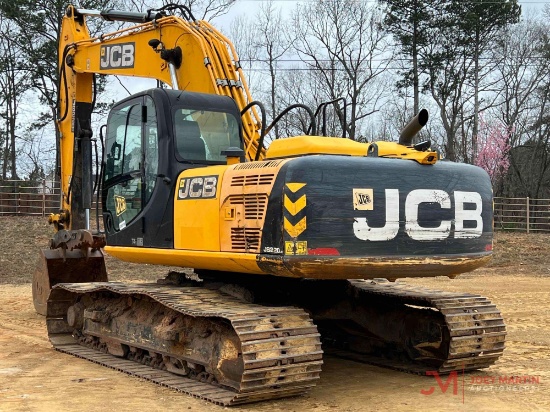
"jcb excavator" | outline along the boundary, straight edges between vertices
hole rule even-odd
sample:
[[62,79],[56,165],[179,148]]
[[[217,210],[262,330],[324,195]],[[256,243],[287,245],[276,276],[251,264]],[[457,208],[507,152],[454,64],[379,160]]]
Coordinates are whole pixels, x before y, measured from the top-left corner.
[[[43,253],[32,284],[36,311],[47,316],[48,336],[56,349],[222,405],[230,405],[302,394],[316,384],[325,353],[410,372],[469,370],[488,367],[502,355],[506,331],[500,312],[486,298],[466,293],[450,293],[409,286],[395,279],[406,277],[454,276],[486,264],[492,252],[492,189],[487,173],[477,167],[440,160],[427,142],[412,144],[413,137],[429,119],[424,110],[406,126],[397,142],[360,143],[344,138],[316,136],[315,115],[302,105],[295,105],[312,117],[308,135],[275,140],[265,148],[266,124],[261,105],[251,99],[234,48],[228,40],[207,22],[196,20],[188,9],[173,5],[144,13],[67,9],[61,30],[59,108],[62,211],[49,217],[56,230],[49,249]],[[94,141],[105,146],[99,185],[93,181],[93,142],[91,118],[96,96],[95,75],[129,75],[156,79],[165,86],[141,92],[116,103],[108,116],[105,136]],[[102,251],[125,261],[194,268],[195,276],[172,275],[161,282],[144,284],[108,282]],[[129,22],[129,28],[91,38],[85,21],[90,18]],[[104,233],[92,233],[89,225],[93,186],[100,186]]]

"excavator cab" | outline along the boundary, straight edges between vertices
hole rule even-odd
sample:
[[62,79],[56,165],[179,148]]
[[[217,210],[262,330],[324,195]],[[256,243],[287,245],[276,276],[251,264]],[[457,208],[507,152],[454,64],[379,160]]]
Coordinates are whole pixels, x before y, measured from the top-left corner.
[[105,172],[103,177],[102,196],[104,225],[108,244],[116,246],[137,246],[163,248],[174,248],[173,203],[177,176],[184,170],[213,165],[227,164],[226,156],[222,153],[230,147],[243,148],[242,129],[239,111],[234,101],[227,97],[163,89],[159,88],[146,91],[132,96],[118,103],[110,112],[107,123]]

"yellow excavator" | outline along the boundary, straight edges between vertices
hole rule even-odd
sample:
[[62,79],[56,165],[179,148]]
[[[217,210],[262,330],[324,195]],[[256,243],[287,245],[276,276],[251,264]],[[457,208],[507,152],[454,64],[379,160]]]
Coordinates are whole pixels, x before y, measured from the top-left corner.
[[[262,104],[251,99],[234,47],[220,32],[182,6],[170,5],[143,13],[109,10],[100,12],[69,7],[63,19],[59,49],[60,84],[58,113],[62,210],[49,218],[56,230],[48,250],[43,251],[32,285],[36,311],[46,316],[49,338],[56,349],[224,406],[302,394],[316,384],[325,353],[419,374],[432,370],[440,373],[489,367],[502,355],[506,330],[500,312],[487,298],[467,293],[451,293],[410,286],[396,279],[405,277],[454,276],[486,264],[492,252],[492,189],[487,173],[477,167],[441,160],[428,142],[413,144],[413,138],[429,118],[424,109],[403,130],[397,142],[360,143],[349,139],[316,135],[317,115],[301,103],[284,110],[301,110],[311,119],[307,135],[276,139],[265,148],[266,121]],[[113,105],[99,139],[93,137],[91,118],[95,103],[97,75],[139,76],[158,80],[159,87],[132,95]],[[171,274],[164,280],[145,284],[108,282],[102,251],[123,261],[194,268],[194,275]],[[125,29],[91,38],[85,21],[93,17],[129,23]],[[103,232],[90,230],[93,186],[101,196]],[[104,148],[99,173],[94,177],[94,146]]]

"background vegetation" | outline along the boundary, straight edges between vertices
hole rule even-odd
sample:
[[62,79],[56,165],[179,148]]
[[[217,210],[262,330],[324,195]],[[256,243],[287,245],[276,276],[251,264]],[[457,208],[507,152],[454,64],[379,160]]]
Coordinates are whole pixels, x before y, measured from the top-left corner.
[[[550,5],[535,15],[524,14],[516,0],[328,0],[297,2],[259,1],[255,11],[229,19],[226,14],[233,6],[235,0],[185,0],[196,16],[213,21],[216,26],[223,27],[236,46],[254,98],[265,102],[271,120],[288,105],[299,102],[315,108],[323,102],[344,98],[348,105],[345,118],[341,102],[331,106],[327,119],[327,134],[338,136],[344,134],[358,141],[396,140],[400,129],[420,108],[427,108],[431,114],[430,124],[418,139],[429,140],[447,159],[481,165],[490,173],[497,196],[542,198],[550,196],[550,109],[550,44],[549,31]],[[60,22],[67,3],[57,0],[0,0],[0,179],[39,179],[54,170],[56,131],[57,42]],[[130,0],[83,0],[77,6],[88,9],[117,8],[136,11],[162,5],[158,2]],[[302,133],[302,125],[306,123],[297,113],[271,132],[271,139]],[[90,27],[97,33],[118,29],[114,23],[94,21]],[[100,94],[96,117],[102,118],[112,101]],[[100,79],[101,90],[114,89],[117,79]]]

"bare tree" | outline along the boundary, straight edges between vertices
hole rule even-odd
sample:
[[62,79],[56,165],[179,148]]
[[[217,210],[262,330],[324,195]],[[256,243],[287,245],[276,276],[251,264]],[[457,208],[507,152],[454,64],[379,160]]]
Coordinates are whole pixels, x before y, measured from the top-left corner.
[[[296,36],[295,49],[306,68],[311,69],[303,75],[311,74],[318,75],[323,87],[320,91],[324,97],[324,102],[343,97],[347,98],[349,105],[349,119],[343,119],[343,112],[337,108],[338,115],[350,138],[355,139],[360,137],[358,126],[360,121],[379,110],[381,99],[387,89],[378,81],[391,62],[386,34],[379,29],[382,16],[375,6],[368,3],[351,0],[326,0],[318,2],[308,2],[298,5],[292,19],[292,23]],[[294,87],[300,87],[299,83]]]
[[[498,89],[498,99],[499,105],[494,112],[494,116],[498,116],[510,132],[509,144],[513,147],[510,153],[510,167],[507,180],[501,189],[502,193],[511,196],[528,196],[535,197],[543,195],[544,182],[549,179],[550,161],[549,133],[550,113],[550,40],[548,35],[550,26],[531,15],[517,25],[508,28],[502,35],[494,50],[495,57],[498,61],[497,70],[500,81]],[[546,190],[544,196],[549,195],[550,191]]]
[[[293,42],[288,33],[280,28],[286,26],[281,14],[281,10],[276,8],[271,0],[261,5],[255,20],[255,47],[261,54],[259,61],[266,66],[269,74],[269,85],[267,94],[269,98],[270,112],[272,120],[276,117],[279,111],[278,102],[279,101],[277,84],[279,69],[279,59],[286,55],[292,46]],[[276,139],[280,137],[279,128],[276,124],[273,131]]]
[[210,21],[227,13],[236,0],[186,0],[179,2],[175,2],[171,0],[164,0],[160,1],[150,0],[121,0],[123,6],[126,3],[131,4],[133,8],[142,11],[149,9],[157,9],[165,5],[177,3],[190,9],[195,18],[202,20],[208,20]]
[[5,180],[9,169],[11,179],[18,179],[17,172],[17,159],[16,154],[17,150],[16,143],[18,123],[19,105],[23,95],[28,85],[22,69],[21,50],[12,39],[18,31],[11,22],[4,18],[0,18],[0,108],[0,116],[4,123],[4,144],[2,160],[2,179]]

